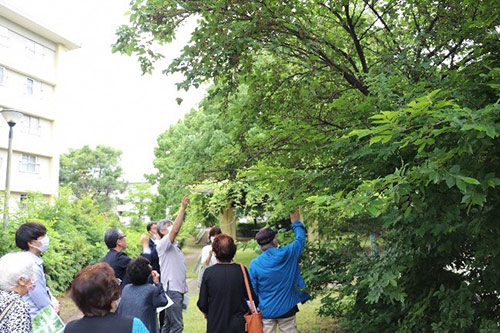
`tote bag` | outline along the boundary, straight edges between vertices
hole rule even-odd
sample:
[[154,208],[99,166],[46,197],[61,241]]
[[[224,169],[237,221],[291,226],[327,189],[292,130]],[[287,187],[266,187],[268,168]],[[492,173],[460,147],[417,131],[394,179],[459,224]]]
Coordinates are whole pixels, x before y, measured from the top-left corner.
[[262,333],[263,331],[262,317],[262,313],[255,308],[255,304],[251,293],[247,276],[245,268],[243,264],[240,264],[243,274],[246,288],[250,305],[250,312],[244,315],[244,318],[246,322],[245,327],[245,331],[249,333]]

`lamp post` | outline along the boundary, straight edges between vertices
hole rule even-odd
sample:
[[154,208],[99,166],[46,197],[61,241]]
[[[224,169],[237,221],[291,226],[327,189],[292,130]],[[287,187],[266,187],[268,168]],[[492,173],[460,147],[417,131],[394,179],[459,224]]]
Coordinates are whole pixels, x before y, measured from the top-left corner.
[[6,176],[5,187],[4,209],[3,216],[3,225],[6,229],[8,222],[8,203],[10,195],[10,170],[12,150],[13,128],[16,124],[22,117],[23,113],[19,111],[10,109],[5,109],[0,111],[5,119],[9,127],[8,151],[7,158]]

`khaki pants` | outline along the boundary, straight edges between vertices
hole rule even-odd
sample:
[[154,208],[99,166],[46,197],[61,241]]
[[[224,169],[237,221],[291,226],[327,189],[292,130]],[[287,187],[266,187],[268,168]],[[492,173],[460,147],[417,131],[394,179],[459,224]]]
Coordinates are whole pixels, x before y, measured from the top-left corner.
[[295,315],[286,318],[278,319],[263,319],[263,333],[276,333],[276,328],[278,325],[281,333],[296,333],[298,332],[296,324],[296,316]]

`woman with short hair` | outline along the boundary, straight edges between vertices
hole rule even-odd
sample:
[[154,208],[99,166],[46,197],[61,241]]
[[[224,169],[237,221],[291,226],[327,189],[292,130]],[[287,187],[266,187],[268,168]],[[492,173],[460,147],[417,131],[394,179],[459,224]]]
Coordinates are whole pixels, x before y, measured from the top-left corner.
[[[207,332],[224,332],[228,333],[237,332],[245,332],[245,324],[244,315],[250,311],[247,302],[248,298],[242,270],[240,265],[232,262],[237,248],[233,240],[230,236],[223,234],[219,234],[213,239],[212,248],[218,263],[207,268],[203,275],[199,297],[197,305],[204,314],[207,319]],[[250,283],[251,294],[256,306],[258,306],[258,299]]]
[[34,263],[33,269],[36,280],[36,288],[28,292],[23,298],[30,305],[30,313],[32,320],[37,315],[39,311],[48,306],[52,306],[56,312],[59,312],[59,303],[56,298],[52,295],[47,286],[44,272],[42,254],[48,250],[49,246],[49,237],[47,234],[47,230],[44,225],[36,222],[29,222],[21,225],[17,230],[15,236],[15,240],[16,246],[25,251],[26,254],[31,258]]
[[28,333],[32,332],[32,323],[30,315],[30,307],[28,303],[22,299],[22,296],[27,294],[33,286],[34,275],[33,274],[33,260],[25,253],[17,252],[7,254],[0,258],[0,332],[7,332]]
[[85,267],[75,277],[71,285],[70,293],[73,300],[85,316],[81,319],[72,321],[67,325],[64,332],[73,333],[98,333],[121,332],[144,333],[149,332],[140,319],[128,316],[113,313],[120,295],[120,285],[114,274],[113,270],[109,264],[103,262],[97,264]]
[[[150,332],[154,333],[158,332],[158,322],[155,308],[167,305],[167,300],[166,295],[162,286],[158,272],[152,270],[149,260],[143,257],[138,257],[130,262],[126,269],[126,274],[131,284],[127,284],[123,289],[120,302],[117,311],[118,314],[128,315],[140,318]],[[148,283],[149,277],[152,277],[153,284]]]

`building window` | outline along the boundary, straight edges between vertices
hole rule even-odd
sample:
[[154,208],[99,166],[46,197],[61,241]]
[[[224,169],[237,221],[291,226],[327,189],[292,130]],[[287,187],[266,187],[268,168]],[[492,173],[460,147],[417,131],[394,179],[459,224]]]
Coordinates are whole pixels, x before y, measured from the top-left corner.
[[28,195],[26,194],[20,194],[19,201],[20,201],[19,208],[23,209],[26,208],[26,204],[28,197]]
[[37,156],[25,154],[23,154],[20,162],[20,166],[19,171],[24,172],[30,173],[34,173],[38,174],[40,171],[40,166],[37,162]]
[[27,95],[33,95],[33,92],[34,80],[30,78],[27,78],[27,82],[26,89],[27,87],[26,91]]
[[29,116],[23,116],[23,117],[20,122],[20,126],[21,132],[34,135],[38,135],[39,136],[41,132],[40,119],[40,118]]
[[0,67],[0,86],[4,85],[5,71],[6,70],[2,67]]

